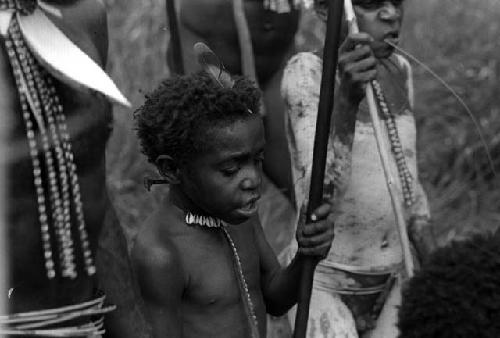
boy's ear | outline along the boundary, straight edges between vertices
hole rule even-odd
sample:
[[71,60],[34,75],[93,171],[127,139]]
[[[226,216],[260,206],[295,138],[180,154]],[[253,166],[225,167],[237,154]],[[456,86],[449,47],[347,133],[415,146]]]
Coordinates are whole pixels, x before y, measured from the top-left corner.
[[155,163],[160,173],[169,184],[177,184],[180,182],[179,177],[179,169],[178,162],[169,155],[159,155],[156,160]]

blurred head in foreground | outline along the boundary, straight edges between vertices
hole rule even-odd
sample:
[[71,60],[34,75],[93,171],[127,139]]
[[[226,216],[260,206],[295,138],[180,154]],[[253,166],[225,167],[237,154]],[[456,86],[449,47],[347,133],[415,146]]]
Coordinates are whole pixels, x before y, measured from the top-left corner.
[[500,337],[500,232],[495,235],[478,235],[463,241],[456,241],[443,248],[437,250],[409,282],[407,286],[403,291],[403,299],[399,314],[399,320],[400,338],[451,337]]

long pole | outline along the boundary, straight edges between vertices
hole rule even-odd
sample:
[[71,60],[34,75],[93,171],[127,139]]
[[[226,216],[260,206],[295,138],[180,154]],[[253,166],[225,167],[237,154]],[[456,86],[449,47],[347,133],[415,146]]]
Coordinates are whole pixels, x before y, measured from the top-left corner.
[[[389,156],[389,152],[384,141],[381,126],[381,124],[375,99],[372,84],[368,83],[365,94],[374,131],[378,150],[382,165],[395,217],[403,253],[405,270],[408,277],[412,277],[414,272],[414,266],[410,248],[410,243],[407,231],[401,202],[398,196],[395,184],[394,176],[391,171]],[[353,6],[351,0],[345,0],[345,12],[348,23],[350,33],[358,33],[359,31]]]
[[170,70],[172,73],[182,75],[185,73],[183,61],[181,41],[180,40],[180,35],[178,26],[177,13],[175,6],[175,0],[166,0],[166,7],[167,19],[169,27],[170,39],[170,44],[172,51],[173,69]]
[[254,81],[258,84],[255,65],[253,46],[247,20],[245,14],[243,0],[233,0],[233,14],[237,31],[240,50],[241,64],[241,70],[242,74]]
[[[309,199],[306,215],[306,219],[310,220],[313,211],[322,204],[323,194],[324,176],[331,117],[334,105],[334,95],[335,77],[338,59],[338,50],[340,45],[342,17],[344,2],[343,0],[330,0],[328,8],[328,13],[326,34],[323,53],[323,65],[315,135],[314,143],[313,158]],[[313,277],[316,264],[314,259],[309,258],[304,263],[301,276],[298,300],[298,305],[295,322],[293,338],[303,338],[306,336],[310,302],[313,281]]]
[[[255,60],[251,35],[245,14],[243,0],[233,0],[233,13],[238,39],[240,49],[241,69],[242,74],[252,80],[260,88],[255,64]],[[263,100],[263,96],[262,94],[259,105],[261,115],[266,115],[266,109]]]

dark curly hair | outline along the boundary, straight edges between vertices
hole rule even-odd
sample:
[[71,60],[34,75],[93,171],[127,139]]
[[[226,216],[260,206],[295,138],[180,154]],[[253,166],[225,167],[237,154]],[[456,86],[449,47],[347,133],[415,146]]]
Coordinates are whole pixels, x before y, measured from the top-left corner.
[[429,338],[440,337],[467,338],[471,337],[492,338],[500,338],[500,238],[498,234],[494,236],[489,235],[477,235],[464,241],[456,241],[443,248],[437,250],[409,282],[403,290],[398,326],[400,330],[400,338]]
[[205,149],[207,143],[206,137],[208,128],[221,127],[239,120],[246,119],[259,114],[259,106],[260,94],[254,83],[243,77],[234,77],[235,82],[233,88],[223,88],[203,71],[189,75],[173,77],[162,82],[158,88],[146,96],[146,101],[134,114],[136,129],[143,153],[147,156],[149,162],[154,163],[159,155],[168,155],[178,161],[183,161]]

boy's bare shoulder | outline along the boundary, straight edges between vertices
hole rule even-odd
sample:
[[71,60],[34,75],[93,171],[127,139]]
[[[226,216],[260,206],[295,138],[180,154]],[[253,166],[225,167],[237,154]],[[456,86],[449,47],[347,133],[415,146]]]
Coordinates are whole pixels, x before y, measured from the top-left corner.
[[175,237],[171,230],[176,227],[176,222],[169,217],[162,217],[164,213],[157,211],[147,219],[136,236],[131,254],[134,262],[142,265],[145,267],[149,267],[157,269],[169,267],[171,265],[180,265],[180,256],[175,241]]
[[185,277],[181,253],[176,242],[176,235],[172,236],[169,226],[175,227],[175,222],[163,219],[157,212],[155,215],[147,220],[142,229],[138,234],[135,240],[131,253],[132,262],[145,300],[162,303],[170,300],[173,295],[178,294],[175,290],[181,291],[184,287]]
[[178,265],[178,255],[177,250],[174,244],[167,240],[163,241],[159,240],[152,235],[146,232],[141,232],[137,237],[131,254],[134,261],[146,268],[161,269],[168,267],[171,265]]

